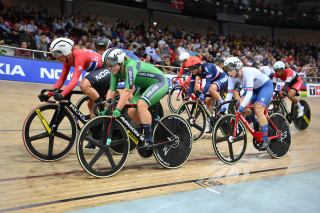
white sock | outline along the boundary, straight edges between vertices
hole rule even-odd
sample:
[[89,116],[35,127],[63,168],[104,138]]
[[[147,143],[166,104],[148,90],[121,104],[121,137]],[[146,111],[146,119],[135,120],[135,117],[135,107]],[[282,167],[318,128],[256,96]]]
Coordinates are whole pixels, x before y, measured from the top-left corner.
[[299,101],[296,105],[297,105],[299,109],[302,109],[302,106]]

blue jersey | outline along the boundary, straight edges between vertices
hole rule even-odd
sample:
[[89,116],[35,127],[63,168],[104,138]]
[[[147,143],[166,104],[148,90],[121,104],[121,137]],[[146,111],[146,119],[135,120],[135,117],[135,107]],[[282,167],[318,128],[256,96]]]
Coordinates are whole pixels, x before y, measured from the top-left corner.
[[206,63],[202,63],[201,65],[201,69],[202,73],[197,73],[197,75],[195,75],[191,74],[191,78],[189,90],[189,93],[193,92],[194,88],[195,80],[196,76],[198,76],[203,79],[207,79],[206,80],[205,86],[202,92],[204,95],[208,92],[209,89],[211,84],[215,81],[226,77],[228,75],[224,72],[220,72],[216,67],[214,64]]
[[127,50],[117,47],[113,47],[116,49],[120,49],[126,53],[126,54],[129,58],[134,60],[141,61],[141,59],[137,56],[131,52]]

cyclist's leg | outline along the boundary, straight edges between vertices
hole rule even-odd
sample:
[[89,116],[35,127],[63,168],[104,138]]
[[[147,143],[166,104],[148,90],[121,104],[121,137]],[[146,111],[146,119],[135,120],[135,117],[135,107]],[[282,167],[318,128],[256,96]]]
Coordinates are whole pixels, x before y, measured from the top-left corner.
[[83,79],[82,80],[79,85],[81,90],[87,95],[88,95],[90,99],[88,103],[88,107],[90,111],[90,118],[94,117],[93,110],[93,106],[97,103],[103,101],[103,97],[106,95],[108,88],[110,84],[109,82],[110,80],[110,72],[108,69],[104,68],[92,72],[89,74]]
[[298,116],[296,117],[300,117],[303,116],[303,112],[304,108],[300,103],[298,99],[298,98],[295,97],[295,96],[301,89],[303,83],[301,79],[302,78],[298,78],[298,82],[297,82],[291,86],[290,84],[289,86],[288,97],[293,103],[293,104],[297,105],[298,109]]
[[261,150],[265,150],[270,143],[270,141],[268,138],[268,121],[264,113],[264,112],[268,105],[271,100],[273,93],[273,85],[271,80],[268,80],[262,87],[256,90],[254,90],[254,93],[258,94],[255,104],[254,109],[256,115],[258,119],[259,125],[263,135],[263,139],[261,147]]
[[[137,124],[140,125],[141,123],[140,118],[138,112],[139,111],[135,108],[129,108],[128,110],[128,114],[131,119]],[[134,93],[131,99],[130,104],[137,104],[137,103],[141,96],[141,88],[138,88]]]
[[[199,83],[198,82],[202,79],[198,76],[196,76],[194,87],[194,90],[197,91],[197,90],[200,91],[201,89]],[[190,84],[191,76],[189,76],[187,80],[187,85],[190,86]]]

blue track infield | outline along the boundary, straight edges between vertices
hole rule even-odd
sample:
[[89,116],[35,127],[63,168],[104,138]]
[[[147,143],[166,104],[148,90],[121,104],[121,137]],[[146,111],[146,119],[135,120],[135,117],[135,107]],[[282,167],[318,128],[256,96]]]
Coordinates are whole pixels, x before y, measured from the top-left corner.
[[249,213],[264,212],[269,213],[273,212],[282,213],[320,212],[320,171],[314,171],[265,179],[218,186],[178,193],[130,201],[113,204],[74,211],[72,213],[97,213],[101,212],[128,213],[182,213],[218,213],[216,212],[227,213],[233,212]]

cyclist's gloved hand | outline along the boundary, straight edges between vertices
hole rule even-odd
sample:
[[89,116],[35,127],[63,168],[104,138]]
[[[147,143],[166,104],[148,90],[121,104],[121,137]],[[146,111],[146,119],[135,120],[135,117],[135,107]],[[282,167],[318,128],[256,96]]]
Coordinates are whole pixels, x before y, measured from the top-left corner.
[[223,106],[219,111],[220,113],[224,113],[226,110],[225,106],[224,108]]
[[53,96],[56,101],[60,101],[64,99],[63,95],[60,93],[55,92],[53,95]]
[[48,101],[49,97],[48,95],[44,94],[40,94],[38,97],[41,102]]
[[240,113],[244,113],[244,107],[242,106],[241,105],[238,109],[238,110]]
[[199,97],[200,99],[204,101],[205,99],[205,97],[202,93]]
[[113,111],[112,115],[117,116],[117,117],[121,115],[121,111],[117,108],[116,107]]

